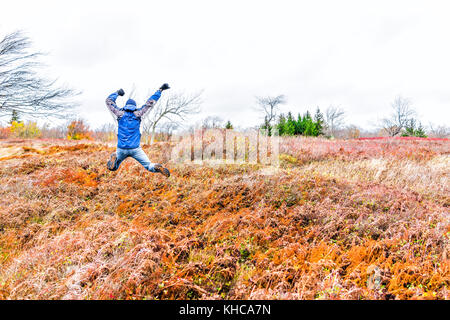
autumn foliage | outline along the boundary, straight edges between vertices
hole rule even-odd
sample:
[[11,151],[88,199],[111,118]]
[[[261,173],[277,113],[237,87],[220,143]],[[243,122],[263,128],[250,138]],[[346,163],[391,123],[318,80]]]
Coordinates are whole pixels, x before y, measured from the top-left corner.
[[117,172],[107,171],[106,162],[115,146],[92,142],[80,144],[74,141],[2,141],[0,145],[0,299],[449,299],[450,249],[449,190],[450,145],[448,141],[412,140],[330,140],[294,137],[282,139],[279,168],[256,165],[223,165],[169,164],[170,143],[157,143],[143,148],[153,161],[167,164],[173,173],[170,178],[148,173],[132,159],[125,160]]
[[91,140],[92,138],[87,125],[83,120],[74,120],[72,121],[71,121],[67,128],[67,139],[72,140],[81,140],[86,139]]

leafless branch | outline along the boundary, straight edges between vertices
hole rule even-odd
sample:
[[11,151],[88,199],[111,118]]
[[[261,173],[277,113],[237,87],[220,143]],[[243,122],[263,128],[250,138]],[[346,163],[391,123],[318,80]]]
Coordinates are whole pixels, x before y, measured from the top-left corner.
[[153,109],[149,114],[142,122],[142,129],[144,133],[154,135],[158,126],[162,123],[170,123],[174,126],[181,126],[186,119],[191,115],[196,114],[200,112],[201,99],[202,91],[189,95],[181,93],[173,93],[159,100]]
[[213,129],[220,128],[224,126],[224,120],[221,118],[217,116],[209,116],[204,119],[203,119],[201,127],[205,129]]
[[39,53],[30,53],[31,40],[20,31],[16,31],[5,36],[0,42],[0,117],[10,115],[14,109],[20,115],[30,115],[34,117],[49,118],[49,117],[60,118],[66,118],[75,104],[68,100],[79,93],[69,88],[56,86],[56,82],[40,77],[38,73],[39,68],[43,66],[37,59],[43,54]]
[[344,123],[345,111],[337,107],[331,106],[327,108],[325,116],[326,118],[326,129],[330,135],[335,136],[337,130],[338,130],[342,127]]
[[429,130],[432,137],[439,138],[449,138],[450,136],[450,127],[443,125],[437,125],[430,123],[429,126]]
[[415,110],[412,108],[412,104],[410,99],[398,96],[391,105],[392,109],[392,112],[390,116],[381,120],[381,125],[384,130],[391,136],[395,136],[399,134],[402,130],[408,123],[416,114]]
[[275,119],[279,110],[279,106],[282,104],[286,103],[286,98],[283,94],[278,96],[272,97],[271,96],[265,97],[256,97],[257,107],[257,109],[264,112],[265,121],[269,124],[271,124]]

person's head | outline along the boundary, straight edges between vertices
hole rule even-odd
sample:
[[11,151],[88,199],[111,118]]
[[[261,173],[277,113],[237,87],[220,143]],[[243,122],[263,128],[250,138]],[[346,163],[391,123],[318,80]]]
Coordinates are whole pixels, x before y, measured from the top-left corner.
[[136,110],[136,104],[135,100],[134,100],[130,98],[131,99],[128,99],[125,105],[124,109],[129,111],[133,111]]
[[136,106],[136,104],[135,100],[134,100],[130,98],[130,99],[127,100],[126,105],[132,105]]

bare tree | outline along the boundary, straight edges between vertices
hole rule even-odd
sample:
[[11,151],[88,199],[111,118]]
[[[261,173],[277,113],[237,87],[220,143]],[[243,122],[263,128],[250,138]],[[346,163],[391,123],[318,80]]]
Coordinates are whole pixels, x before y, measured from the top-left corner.
[[117,130],[115,125],[111,123],[105,123],[100,127],[94,130],[92,133],[95,139],[96,140],[100,140],[104,142],[107,142],[112,141],[116,138],[117,134]]
[[278,96],[272,97],[271,96],[265,97],[256,97],[257,105],[257,109],[263,111],[264,113],[265,121],[265,125],[272,125],[272,123],[275,119],[279,110],[279,106],[282,104],[286,103],[286,98],[283,94]]
[[72,89],[54,86],[56,81],[49,80],[38,76],[38,69],[43,66],[38,60],[42,53],[30,53],[31,40],[20,31],[16,31],[5,36],[0,42],[0,117],[10,116],[14,110],[19,115],[29,115],[46,118],[50,117],[61,118],[66,118],[74,104],[67,99],[79,94],[72,90]]
[[392,112],[390,116],[381,120],[381,125],[384,130],[392,137],[398,135],[405,127],[408,123],[416,114],[415,110],[412,108],[412,104],[410,99],[398,96],[391,105],[392,109]]
[[159,141],[169,141],[174,131],[180,127],[180,125],[181,124],[168,121],[163,121],[157,125],[157,129],[151,135],[151,129],[146,131],[142,138],[145,144],[146,143],[153,143],[156,139]]
[[142,123],[142,129],[144,133],[151,134],[151,143],[153,143],[157,127],[164,121],[164,123],[171,122],[173,127],[174,125],[181,126],[188,116],[199,113],[200,112],[201,98],[202,91],[189,95],[178,93],[174,93],[162,98],[148,114],[144,119]]
[[359,127],[355,125],[352,124],[345,127],[340,134],[344,139],[356,139],[361,137],[361,131]]
[[202,128],[207,129],[212,129],[221,128],[225,125],[223,125],[224,120],[221,118],[217,116],[209,116],[202,120]]
[[449,138],[450,136],[450,127],[448,127],[444,125],[437,125],[430,123],[429,126],[430,135],[436,138]]
[[337,130],[338,130],[344,125],[345,111],[337,107],[331,106],[329,106],[326,111],[325,118],[326,116],[326,129],[328,134],[332,136],[335,136]]
[[159,125],[159,129],[163,132],[167,134],[168,136],[172,135],[173,131],[179,128],[180,124],[179,123],[169,122],[170,121],[162,123]]

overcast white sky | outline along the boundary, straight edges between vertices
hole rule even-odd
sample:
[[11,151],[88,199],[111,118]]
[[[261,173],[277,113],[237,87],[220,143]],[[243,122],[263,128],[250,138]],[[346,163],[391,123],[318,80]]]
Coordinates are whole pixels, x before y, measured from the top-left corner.
[[198,0],[182,1],[49,1],[6,0],[2,4],[0,34],[22,28],[33,40],[35,49],[50,53],[45,60],[52,75],[83,93],[79,98],[81,105],[79,112],[93,128],[112,120],[103,102],[108,94],[122,87],[127,92],[135,85],[139,104],[144,104],[148,90],[154,91],[164,82],[168,82],[174,90],[188,92],[204,89],[202,113],[194,119],[215,115],[241,126],[256,125],[260,120],[254,108],[256,95],[286,95],[288,101],[281,111],[304,112],[308,109],[312,111],[319,105],[323,111],[330,105],[339,106],[347,111],[347,122],[366,127],[390,112],[390,104],[397,95],[410,98],[424,123],[449,124],[450,114],[450,1],[379,0],[375,1],[352,0],[278,1],[202,1]]

